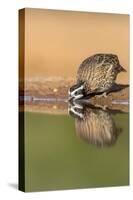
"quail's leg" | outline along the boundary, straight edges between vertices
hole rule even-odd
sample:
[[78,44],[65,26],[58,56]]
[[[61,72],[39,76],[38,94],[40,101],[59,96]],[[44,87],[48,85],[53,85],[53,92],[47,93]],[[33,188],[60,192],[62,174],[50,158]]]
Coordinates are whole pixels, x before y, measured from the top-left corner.
[[107,110],[108,106],[106,105],[102,105],[96,104],[95,106],[100,108],[104,110]]
[[105,91],[103,94],[104,98],[107,98],[107,93]]
[[105,92],[99,95],[96,95],[96,97],[101,98],[102,97],[107,98],[107,93]]

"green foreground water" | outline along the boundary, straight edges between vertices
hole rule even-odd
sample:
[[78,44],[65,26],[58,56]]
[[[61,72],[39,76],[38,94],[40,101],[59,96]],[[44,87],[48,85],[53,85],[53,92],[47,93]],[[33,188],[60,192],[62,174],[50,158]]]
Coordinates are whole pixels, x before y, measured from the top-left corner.
[[120,113],[113,115],[113,119],[117,125],[117,127],[121,127],[122,131],[118,137],[116,142],[114,145],[100,148],[95,145],[89,144],[77,136],[75,129],[75,119],[70,116],[66,115],[55,115],[35,113],[30,113],[26,112],[25,115],[25,187],[26,191],[37,191],[50,190],[63,189],[86,188],[94,187],[117,186],[129,185],[129,144],[128,121],[128,113],[120,114]]

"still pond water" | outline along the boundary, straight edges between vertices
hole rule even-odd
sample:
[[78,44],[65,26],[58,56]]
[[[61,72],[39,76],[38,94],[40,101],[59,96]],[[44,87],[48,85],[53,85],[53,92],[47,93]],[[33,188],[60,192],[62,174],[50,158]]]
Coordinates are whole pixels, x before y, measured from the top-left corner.
[[84,188],[129,185],[129,135],[128,131],[129,121],[128,113],[118,112],[108,112],[101,109],[97,110],[88,107],[84,112],[84,118],[81,118],[68,115],[62,115],[26,112],[25,115],[25,163],[26,191],[35,191],[50,190],[63,189]]

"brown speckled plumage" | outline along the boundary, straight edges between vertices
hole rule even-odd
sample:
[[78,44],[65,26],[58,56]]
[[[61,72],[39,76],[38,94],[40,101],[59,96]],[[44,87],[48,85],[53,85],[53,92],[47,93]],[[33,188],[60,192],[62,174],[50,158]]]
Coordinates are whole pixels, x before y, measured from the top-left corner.
[[89,57],[83,61],[79,67],[77,74],[77,83],[82,82],[84,82],[84,87],[86,95],[87,94],[104,92],[108,92],[114,83],[116,79],[118,73],[119,73],[122,71],[127,71],[120,65],[119,61],[118,56],[113,54],[96,54],[90,57]]
[[101,109],[94,109],[87,107],[86,108],[84,111],[84,117],[83,119],[78,117],[75,118],[75,126],[77,135],[88,143],[94,144],[99,146],[110,145],[114,144],[116,142],[117,138],[121,131],[121,129],[116,127],[116,125],[112,117],[108,112]]

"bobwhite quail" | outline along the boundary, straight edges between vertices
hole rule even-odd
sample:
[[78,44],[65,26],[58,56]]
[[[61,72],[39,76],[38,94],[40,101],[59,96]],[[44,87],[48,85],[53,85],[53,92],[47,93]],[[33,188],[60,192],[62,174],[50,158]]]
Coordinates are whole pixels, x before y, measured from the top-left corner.
[[118,74],[119,73],[123,71],[124,72],[126,71],[120,64],[119,60],[117,55],[111,54],[96,54],[90,57],[89,57],[82,62],[79,67],[77,74],[77,83],[69,89],[69,99],[78,99],[82,97],[86,96],[93,93],[93,94],[104,93],[106,96],[107,92],[109,92],[111,88],[115,82],[116,78]]

